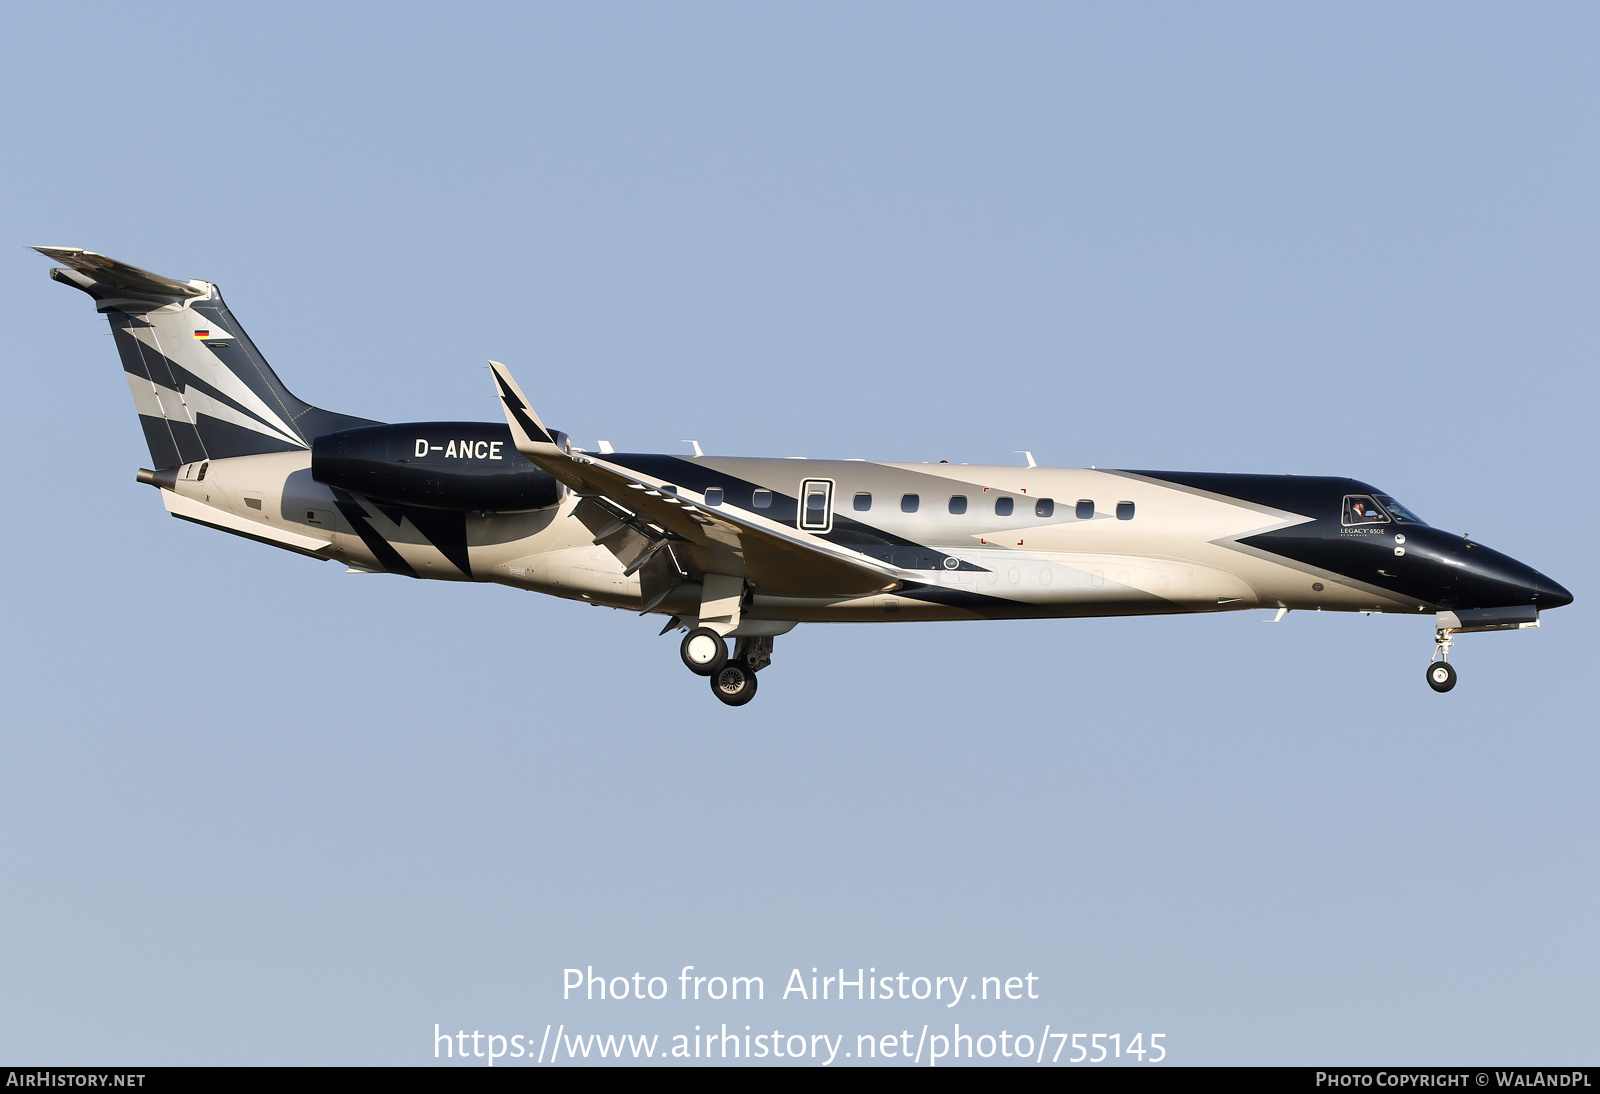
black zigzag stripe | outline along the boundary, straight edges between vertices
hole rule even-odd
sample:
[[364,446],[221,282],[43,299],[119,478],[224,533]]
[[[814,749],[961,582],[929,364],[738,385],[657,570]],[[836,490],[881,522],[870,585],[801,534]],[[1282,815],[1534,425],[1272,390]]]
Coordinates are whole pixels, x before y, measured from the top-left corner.
[[334,490],[335,503],[340,512],[352,526],[368,549],[387,572],[415,578],[419,576],[389,542],[372,527],[359,503],[345,491]]
[[424,537],[467,577],[473,577],[467,545],[466,526],[466,514],[460,512],[414,507],[405,507],[402,513]]
[[500,389],[502,400],[508,410],[531,439],[545,443],[553,443],[553,439],[526,413],[527,407],[497,374],[496,376],[497,385]]

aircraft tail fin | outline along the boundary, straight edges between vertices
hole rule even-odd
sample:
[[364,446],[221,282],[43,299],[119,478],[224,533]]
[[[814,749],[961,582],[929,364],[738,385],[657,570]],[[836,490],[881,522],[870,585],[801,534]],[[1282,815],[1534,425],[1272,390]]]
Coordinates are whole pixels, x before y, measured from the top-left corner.
[[87,293],[110,324],[155,468],[168,468],[195,461],[310,448],[311,440],[322,433],[376,422],[319,409],[295,397],[274,373],[229,310],[216,286],[204,281],[177,281],[80,248],[34,247],[63,266],[51,269],[51,278]]

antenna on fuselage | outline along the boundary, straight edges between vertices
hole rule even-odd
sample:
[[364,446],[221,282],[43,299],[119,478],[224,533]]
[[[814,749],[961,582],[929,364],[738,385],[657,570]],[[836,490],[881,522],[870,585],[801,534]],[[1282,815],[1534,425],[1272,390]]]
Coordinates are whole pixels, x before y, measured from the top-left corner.
[[1032,453],[1030,451],[1020,450],[1013,450],[1018,454],[1023,454],[1026,458],[1028,467],[1033,468],[1037,467],[1037,464]]
[[703,457],[704,454],[698,441],[686,439],[681,439],[680,443],[689,443],[693,448],[695,457]]

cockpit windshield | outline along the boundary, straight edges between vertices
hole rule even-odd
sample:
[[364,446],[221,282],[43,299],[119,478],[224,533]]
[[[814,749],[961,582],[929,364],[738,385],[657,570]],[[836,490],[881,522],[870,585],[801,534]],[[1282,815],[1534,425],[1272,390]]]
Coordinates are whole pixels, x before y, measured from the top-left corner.
[[1344,497],[1343,512],[1343,522],[1345,526],[1389,523],[1390,519],[1378,505],[1372,496],[1362,495],[1348,495]]
[[1425,524],[1426,522],[1389,496],[1377,495],[1376,499],[1389,513],[1397,522],[1406,523]]

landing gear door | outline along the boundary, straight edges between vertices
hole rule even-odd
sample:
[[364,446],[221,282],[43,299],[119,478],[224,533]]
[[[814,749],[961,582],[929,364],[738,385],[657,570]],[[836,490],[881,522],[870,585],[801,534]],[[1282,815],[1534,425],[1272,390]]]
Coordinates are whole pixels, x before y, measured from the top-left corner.
[[807,479],[802,482],[800,494],[801,501],[799,527],[806,531],[825,534],[831,531],[834,481],[825,479]]

